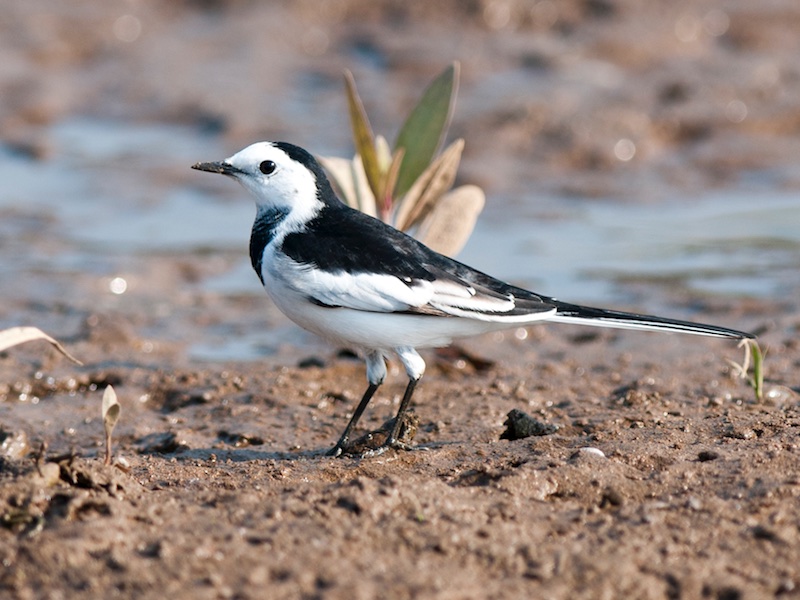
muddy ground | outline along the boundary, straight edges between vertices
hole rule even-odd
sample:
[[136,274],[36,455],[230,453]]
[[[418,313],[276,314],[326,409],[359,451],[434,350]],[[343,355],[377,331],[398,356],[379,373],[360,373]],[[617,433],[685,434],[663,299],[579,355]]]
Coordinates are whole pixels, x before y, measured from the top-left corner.
[[[139,255],[125,263],[131,281],[147,281],[120,297],[101,294],[93,270],[47,268],[46,261],[16,281],[2,281],[2,321],[38,325],[58,336],[85,365],[79,368],[36,342],[0,355],[0,596],[11,598],[755,598],[800,596],[800,408],[798,404],[800,304],[795,293],[778,298],[703,295],[670,282],[633,282],[630,306],[753,331],[768,350],[765,399],[760,403],[729,363],[743,358],[734,342],[548,325],[468,340],[452,351],[426,352],[428,370],[415,398],[417,450],[364,459],[326,457],[364,388],[364,366],[347,351],[304,338],[256,361],[197,361],[188,350],[209,337],[290,327],[256,288],[252,294],[226,294],[203,288],[204,280],[230,268],[240,256],[159,252]],[[462,59],[466,92],[453,128],[467,139],[470,181],[511,194],[526,188],[650,201],[668,188],[691,191],[730,184],[743,172],[766,172],[785,190],[799,183],[792,156],[798,145],[800,13],[793,2],[748,3],[524,2],[383,3],[353,1],[317,3],[17,3],[4,9],[1,126],[6,146],[39,162],[52,159],[47,126],[77,113],[146,122],[197,124],[233,149],[262,136],[307,142],[323,135],[301,98],[294,116],[273,113],[264,98],[292,88],[291,73],[313,73],[321,100],[341,96],[338,78],[343,67],[360,68],[366,94],[387,90],[396,102],[371,105],[377,124],[397,122],[405,93],[412,97],[449,59]],[[53,258],[64,248],[52,219],[6,210],[2,245],[6,262],[19,252]],[[480,82],[510,64],[527,68],[537,83],[527,95],[492,104]],[[104,468],[100,397],[107,384],[114,384],[123,413],[114,435],[115,466]],[[396,410],[405,382],[397,365],[365,416],[364,429],[375,429]],[[520,409],[547,426],[545,435],[503,440],[507,413]],[[182,163],[135,175],[142,186],[193,177]],[[622,126],[636,142],[637,159],[623,168],[609,149]],[[338,149],[348,132],[339,126],[321,144]]]

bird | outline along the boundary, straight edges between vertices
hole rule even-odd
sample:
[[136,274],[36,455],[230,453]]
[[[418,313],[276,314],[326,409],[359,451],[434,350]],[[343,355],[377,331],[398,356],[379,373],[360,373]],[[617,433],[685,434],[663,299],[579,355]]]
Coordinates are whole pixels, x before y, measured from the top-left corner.
[[418,349],[447,346],[457,339],[542,322],[571,323],[603,327],[683,333],[740,340],[755,338],[752,334],[723,327],[661,317],[572,304],[514,286],[431,249],[409,235],[344,203],[336,194],[319,162],[306,150],[291,143],[263,141],[252,144],[222,161],[195,163],[192,169],[224,175],[239,182],[255,198],[256,214],[249,242],[250,261],[269,297],[287,317],[306,330],[363,354],[368,386],[339,439],[328,455],[339,456],[348,451],[350,438],[366,407],[387,376],[386,359],[395,354],[409,378],[396,416],[384,443],[375,452],[409,447],[399,439],[402,423],[426,364]]

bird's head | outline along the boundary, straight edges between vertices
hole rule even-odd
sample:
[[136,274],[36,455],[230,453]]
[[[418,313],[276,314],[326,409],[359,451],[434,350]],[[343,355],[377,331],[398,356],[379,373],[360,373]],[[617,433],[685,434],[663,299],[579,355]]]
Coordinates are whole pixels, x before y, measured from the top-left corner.
[[265,142],[252,144],[230,157],[219,162],[203,162],[192,165],[193,169],[226,175],[235,179],[253,194],[259,209],[271,210],[278,209],[287,209],[297,216],[303,214],[310,217],[326,203],[338,202],[323,171],[311,154],[299,147],[283,142]]

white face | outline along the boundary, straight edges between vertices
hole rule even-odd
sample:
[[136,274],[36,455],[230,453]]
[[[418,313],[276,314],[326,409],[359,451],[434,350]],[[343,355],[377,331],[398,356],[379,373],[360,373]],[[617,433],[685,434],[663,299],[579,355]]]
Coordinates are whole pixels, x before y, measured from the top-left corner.
[[317,184],[315,175],[302,164],[292,159],[282,150],[269,142],[259,142],[249,146],[223,161],[236,169],[230,174],[253,194],[260,208],[271,209],[280,207],[289,208],[296,218],[313,214],[322,205],[317,197]]

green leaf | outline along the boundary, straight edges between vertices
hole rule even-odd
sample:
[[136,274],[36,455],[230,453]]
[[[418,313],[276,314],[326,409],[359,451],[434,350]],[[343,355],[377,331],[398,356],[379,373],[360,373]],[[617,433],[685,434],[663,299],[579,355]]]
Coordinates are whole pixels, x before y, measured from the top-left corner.
[[753,373],[752,384],[757,402],[763,402],[763,390],[764,372],[763,365],[765,353],[762,352],[757,341],[751,339],[750,343],[753,356]]
[[381,179],[381,169],[376,149],[375,138],[365,110],[357,91],[352,73],[347,69],[344,74],[347,97],[356,151],[362,160],[367,179],[374,196],[378,197],[380,193]]
[[401,148],[405,149],[405,156],[399,172],[394,197],[403,196],[431,162],[444,139],[454,107],[458,86],[460,66],[458,62],[454,62],[429,85],[419,102],[412,111],[399,132],[394,150]]

